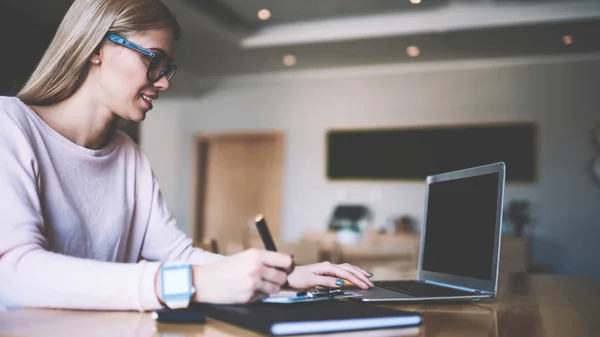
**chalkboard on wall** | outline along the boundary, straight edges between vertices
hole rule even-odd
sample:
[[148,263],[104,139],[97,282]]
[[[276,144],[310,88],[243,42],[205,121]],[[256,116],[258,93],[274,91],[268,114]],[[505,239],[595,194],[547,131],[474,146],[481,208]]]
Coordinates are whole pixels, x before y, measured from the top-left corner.
[[331,180],[423,180],[429,175],[502,161],[507,165],[507,182],[532,182],[536,180],[536,164],[537,154],[536,143],[537,129],[535,123],[508,123],[506,124],[464,125],[377,129],[341,130],[330,130],[326,137],[326,166],[327,177]]

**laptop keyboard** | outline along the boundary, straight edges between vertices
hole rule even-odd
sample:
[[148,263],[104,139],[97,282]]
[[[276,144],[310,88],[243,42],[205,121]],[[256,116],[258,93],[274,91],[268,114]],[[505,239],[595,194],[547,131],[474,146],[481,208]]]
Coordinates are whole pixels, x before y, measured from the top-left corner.
[[375,285],[385,289],[391,290],[407,294],[416,297],[429,297],[460,296],[470,296],[475,295],[471,292],[425,283],[426,282],[410,281],[373,281]]

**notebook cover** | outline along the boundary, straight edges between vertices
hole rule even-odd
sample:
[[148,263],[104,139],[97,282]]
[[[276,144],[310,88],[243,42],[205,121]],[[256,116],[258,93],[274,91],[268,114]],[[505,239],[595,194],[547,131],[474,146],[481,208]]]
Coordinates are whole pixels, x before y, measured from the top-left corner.
[[[264,334],[278,335],[347,331],[420,325],[421,321],[421,316],[417,313],[381,307],[365,303],[347,300],[330,300],[318,302],[298,303],[291,305],[272,303],[263,303],[259,302],[246,305],[218,305],[202,303],[192,303],[189,310],[200,311],[208,317]],[[363,323],[376,324],[367,328],[360,328]],[[396,322],[405,318],[408,322]],[[303,327],[297,327],[299,322]],[[289,332],[290,328],[295,332]]]

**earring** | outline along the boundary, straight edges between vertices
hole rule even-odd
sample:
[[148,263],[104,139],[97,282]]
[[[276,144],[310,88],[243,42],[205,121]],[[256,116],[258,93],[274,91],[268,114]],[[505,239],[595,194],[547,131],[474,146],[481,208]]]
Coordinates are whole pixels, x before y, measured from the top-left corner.
[[100,60],[99,59],[95,59],[94,62],[95,64],[99,64],[100,62]]

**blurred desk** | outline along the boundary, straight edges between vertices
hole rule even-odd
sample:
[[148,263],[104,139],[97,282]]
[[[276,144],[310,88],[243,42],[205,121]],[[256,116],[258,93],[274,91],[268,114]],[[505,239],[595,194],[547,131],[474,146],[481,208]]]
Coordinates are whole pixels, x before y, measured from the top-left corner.
[[503,236],[502,238],[500,256],[500,273],[505,274],[509,274],[517,272],[529,272],[531,265],[531,256],[530,252],[531,248],[531,240],[529,237]]
[[[499,283],[499,297],[494,300],[477,303],[386,305],[395,308],[422,312],[424,323],[420,327],[397,330],[377,330],[338,334],[328,334],[323,336],[483,336],[531,337],[554,336],[588,337],[597,336],[600,329],[600,281],[581,277],[515,274],[501,279]],[[125,337],[222,336],[259,336],[252,332],[210,319],[203,325],[155,324],[148,313],[23,309],[0,313],[0,336],[24,337],[28,336],[61,337],[79,336],[92,337],[98,336]]]
[[[335,232],[314,231],[306,233],[302,240],[313,244],[319,252],[318,259],[322,261],[330,261],[334,263],[350,263],[373,273],[376,280],[391,279],[416,279],[419,259],[421,238],[419,234],[389,234],[367,233],[355,243],[340,243]],[[500,256],[500,264],[499,273],[508,275],[517,272],[525,273],[530,271],[531,260],[530,256],[531,242],[530,237],[518,237],[506,235],[502,237]]]
[[418,258],[420,243],[420,234],[392,234],[362,233],[358,242],[348,243],[341,243],[338,237],[338,232],[311,231],[304,234],[302,238],[302,242],[311,242],[315,244],[321,252],[324,260],[328,260],[335,263],[363,260],[367,261],[380,260],[385,261],[393,259],[408,259],[416,261]]
[[420,246],[420,236],[416,235],[373,235],[360,244],[335,244],[330,251],[330,260],[334,263],[349,263],[360,267],[372,273],[374,280],[385,280],[416,279]]

